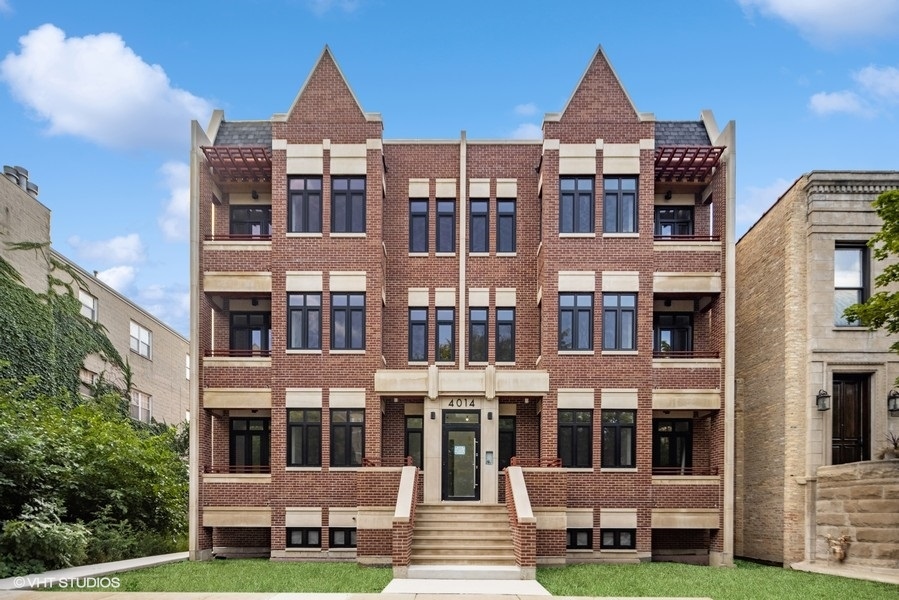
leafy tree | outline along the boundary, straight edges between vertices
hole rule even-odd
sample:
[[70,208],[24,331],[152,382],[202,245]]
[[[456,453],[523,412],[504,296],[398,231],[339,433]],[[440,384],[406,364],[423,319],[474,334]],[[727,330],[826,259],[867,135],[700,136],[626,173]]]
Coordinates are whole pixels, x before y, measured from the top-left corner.
[[[880,289],[864,302],[852,305],[844,311],[844,316],[851,321],[859,322],[873,330],[882,329],[892,334],[899,333],[899,292]],[[872,256],[879,261],[884,261],[892,257],[899,257],[899,189],[881,193],[871,204],[882,221],[882,229],[868,241],[868,246],[872,248]],[[887,288],[899,282],[899,264],[888,264],[875,279],[875,288]],[[890,345],[892,351],[899,352],[899,340]]]

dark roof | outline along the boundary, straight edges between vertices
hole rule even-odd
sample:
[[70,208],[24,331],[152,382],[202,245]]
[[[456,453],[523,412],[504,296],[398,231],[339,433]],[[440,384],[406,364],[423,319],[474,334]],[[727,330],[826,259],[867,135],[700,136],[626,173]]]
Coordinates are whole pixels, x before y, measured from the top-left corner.
[[271,149],[272,135],[272,127],[269,121],[251,121],[231,122],[223,121],[220,125],[214,142],[215,146],[263,146]]
[[706,131],[705,127],[701,121],[657,121],[655,125],[655,132],[656,146],[710,146],[711,142]]

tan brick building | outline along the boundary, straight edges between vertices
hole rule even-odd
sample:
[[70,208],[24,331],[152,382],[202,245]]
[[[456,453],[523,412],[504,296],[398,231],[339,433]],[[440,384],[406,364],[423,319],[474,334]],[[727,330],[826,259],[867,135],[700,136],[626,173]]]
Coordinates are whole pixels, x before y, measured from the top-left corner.
[[[899,430],[899,415],[890,418],[886,399],[899,374],[899,358],[888,350],[893,340],[881,332],[871,332],[845,320],[841,312],[848,305],[866,298],[884,265],[872,259],[866,243],[880,228],[880,220],[869,203],[883,191],[899,188],[899,172],[814,171],[799,178],[737,243],[736,392],[736,486],[735,555],[786,564],[827,556],[815,512],[819,467],[869,460],[883,446],[888,428]],[[818,395],[822,390],[826,396],[827,410],[819,410]],[[863,552],[857,543],[855,556]]]
[[[0,181],[0,255],[19,272],[25,285],[39,293],[46,292],[51,265],[51,259],[68,265],[76,271],[85,285],[77,290],[83,315],[103,325],[110,340],[132,369],[131,413],[133,418],[148,422],[152,419],[171,424],[183,423],[189,410],[189,344],[187,339],[51,247],[45,252],[10,250],[5,243],[25,242],[50,243],[51,211],[38,200],[38,189],[24,168],[6,166]],[[122,374],[95,355],[88,357],[81,372],[84,393],[88,392],[88,385],[101,375],[118,384],[123,383]],[[56,271],[53,277],[66,278],[66,274]]]
[[728,565],[732,557],[734,123],[720,131],[709,111],[694,121],[662,121],[638,112],[600,49],[561,112],[545,115],[541,140],[410,140],[384,140],[381,115],[364,111],[326,47],[288,111],[260,121],[230,122],[217,110],[207,130],[194,123],[192,135],[192,351],[198,376],[192,381],[191,556],[258,554],[280,559],[353,559],[367,563],[392,563],[400,576],[435,564],[462,563],[507,566],[531,577],[535,565],[585,561],[683,560]]

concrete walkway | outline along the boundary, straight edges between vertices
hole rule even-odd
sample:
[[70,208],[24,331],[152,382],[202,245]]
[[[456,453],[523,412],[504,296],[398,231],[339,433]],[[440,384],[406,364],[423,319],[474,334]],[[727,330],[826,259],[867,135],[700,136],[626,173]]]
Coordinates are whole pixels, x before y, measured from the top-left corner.
[[93,577],[97,578],[119,572],[127,571],[167,564],[188,559],[188,552],[176,553],[131,559],[127,560],[68,568],[20,577],[13,577],[0,579],[0,591],[7,590],[39,589],[51,587],[62,581],[73,581]]
[[871,567],[867,568],[849,564],[845,564],[825,562],[811,562],[805,561],[789,565],[794,570],[852,578],[899,585],[899,570],[876,568]]

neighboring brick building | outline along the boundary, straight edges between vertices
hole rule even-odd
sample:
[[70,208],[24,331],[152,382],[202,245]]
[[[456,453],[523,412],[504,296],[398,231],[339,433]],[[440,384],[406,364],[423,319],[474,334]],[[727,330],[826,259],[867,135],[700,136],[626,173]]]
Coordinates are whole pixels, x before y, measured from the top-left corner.
[[[46,293],[52,260],[68,265],[78,273],[85,287],[74,286],[82,305],[82,314],[104,326],[110,340],[132,369],[131,417],[147,422],[151,419],[172,424],[184,422],[189,408],[189,343],[187,339],[73,262],[50,247],[51,211],[38,201],[38,187],[28,179],[28,172],[23,168],[6,166],[0,181],[0,255],[19,272],[25,285],[39,293]],[[87,356],[81,375],[84,393],[88,393],[88,385],[101,375],[120,386],[124,381],[117,369],[96,355]],[[49,244],[45,252],[12,250],[5,244],[31,242]],[[57,269],[52,276],[66,280],[66,274]]]
[[[405,566],[458,562],[522,566],[583,561],[685,560],[730,565],[732,554],[734,124],[720,131],[708,111],[695,121],[659,121],[636,110],[602,51],[598,50],[562,112],[545,115],[542,141],[498,140],[384,140],[380,114],[364,112],[326,47],[288,112],[266,120],[230,122],[217,110],[207,131],[194,122],[192,134],[192,351],[198,376],[192,381],[191,556],[258,554],[280,559],[344,558]],[[466,525],[481,529],[466,539]]]
[[[737,243],[736,424],[736,484],[735,555],[786,564],[828,556],[815,512],[818,467],[870,460],[884,444],[887,429],[899,430],[899,418],[889,416],[886,399],[899,374],[899,358],[888,350],[893,340],[885,335],[846,322],[841,313],[846,306],[866,298],[884,265],[873,260],[866,243],[882,226],[870,203],[883,191],[899,188],[899,172],[814,171],[799,178]],[[829,395],[827,411],[818,409],[817,397],[821,389]],[[863,551],[857,542],[851,554],[858,557]],[[894,514],[882,521],[898,524]]]

